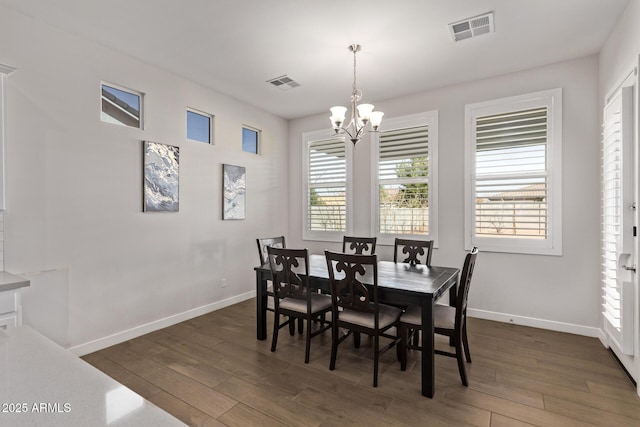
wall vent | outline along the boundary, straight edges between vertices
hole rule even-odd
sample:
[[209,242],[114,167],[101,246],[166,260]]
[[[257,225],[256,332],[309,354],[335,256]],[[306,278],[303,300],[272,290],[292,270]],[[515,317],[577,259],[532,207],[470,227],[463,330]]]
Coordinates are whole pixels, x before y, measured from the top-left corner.
[[281,90],[288,90],[300,86],[300,84],[296,82],[292,79],[286,75],[284,75],[266,81]]
[[487,33],[494,32],[494,16],[493,11],[485,14],[477,16],[449,24],[449,26],[454,42],[456,42],[478,36]]

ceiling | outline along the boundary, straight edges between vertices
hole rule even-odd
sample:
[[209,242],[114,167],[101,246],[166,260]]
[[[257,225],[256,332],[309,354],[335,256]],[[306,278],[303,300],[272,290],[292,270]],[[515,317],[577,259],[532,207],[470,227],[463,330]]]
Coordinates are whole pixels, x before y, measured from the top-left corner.
[[[237,0],[0,0],[1,4],[41,21],[92,40],[288,119],[327,111],[331,105],[348,105],[352,81],[352,55],[347,48],[353,42],[363,46],[358,56],[358,86],[369,103],[453,84],[530,68],[599,52],[629,0]],[[492,11],[495,18],[495,32],[454,43],[447,24]],[[287,91],[280,90],[265,81],[286,74],[301,86]]]

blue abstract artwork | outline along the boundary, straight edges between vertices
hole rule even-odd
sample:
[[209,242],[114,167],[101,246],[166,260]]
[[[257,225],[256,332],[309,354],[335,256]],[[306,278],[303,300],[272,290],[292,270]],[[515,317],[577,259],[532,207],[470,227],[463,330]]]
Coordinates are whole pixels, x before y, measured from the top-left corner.
[[175,212],[179,211],[179,147],[147,141],[144,141],[144,212],[160,211]]
[[223,220],[234,219],[245,219],[245,203],[246,181],[246,168],[241,166],[236,166],[225,164],[223,166],[223,191],[224,195],[223,206]]

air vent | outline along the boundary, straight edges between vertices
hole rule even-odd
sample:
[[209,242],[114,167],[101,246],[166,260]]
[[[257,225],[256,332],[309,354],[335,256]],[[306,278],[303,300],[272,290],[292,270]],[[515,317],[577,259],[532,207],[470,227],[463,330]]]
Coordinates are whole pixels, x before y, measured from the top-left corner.
[[485,14],[470,18],[464,20],[449,24],[452,36],[455,42],[474,37],[487,33],[494,32],[494,18],[493,11]]
[[273,79],[268,80],[267,83],[269,83],[281,90],[288,90],[300,86],[300,84],[296,82],[292,79],[286,75],[282,75],[284,76],[277,77]]

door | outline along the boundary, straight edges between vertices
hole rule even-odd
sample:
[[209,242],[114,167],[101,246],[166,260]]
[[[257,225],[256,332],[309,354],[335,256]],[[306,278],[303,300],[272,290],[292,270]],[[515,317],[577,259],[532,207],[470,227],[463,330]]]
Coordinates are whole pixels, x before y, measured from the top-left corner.
[[[635,178],[634,143],[634,101],[634,86],[622,86],[610,96],[604,110],[602,182],[603,197],[602,202],[602,276],[604,329],[609,347],[623,359],[625,355],[633,355],[635,346],[634,339],[634,314],[635,310],[634,295],[636,269],[635,238],[637,231],[635,224],[635,193],[634,182]],[[627,367],[632,376],[637,377],[633,363]]]

